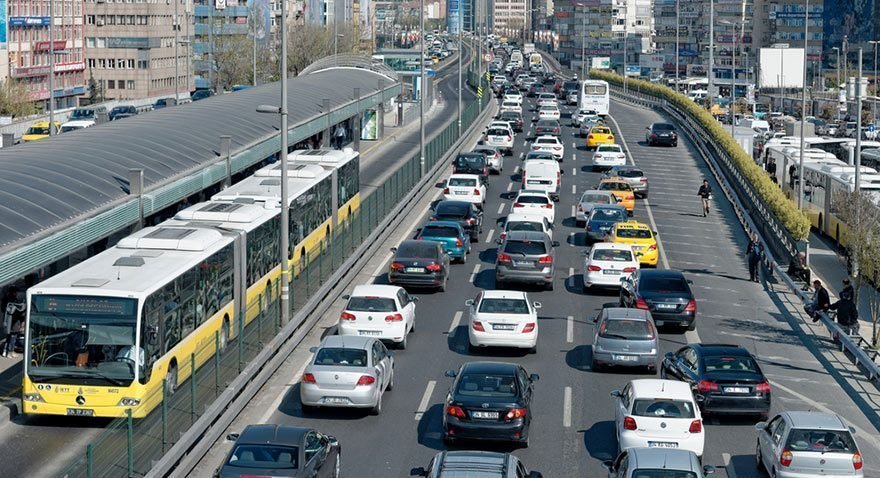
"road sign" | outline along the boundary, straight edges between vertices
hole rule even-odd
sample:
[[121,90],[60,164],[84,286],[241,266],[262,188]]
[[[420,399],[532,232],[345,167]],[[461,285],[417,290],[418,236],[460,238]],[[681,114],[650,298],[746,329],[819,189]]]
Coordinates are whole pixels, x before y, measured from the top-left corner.
[[435,76],[436,72],[435,70],[431,69],[425,69],[425,74],[428,76]]
[[875,125],[872,123],[871,123],[867,125],[867,132],[874,132],[875,130]]
[[485,53],[483,56],[483,58],[485,62],[489,62],[493,61],[493,54],[491,53]]

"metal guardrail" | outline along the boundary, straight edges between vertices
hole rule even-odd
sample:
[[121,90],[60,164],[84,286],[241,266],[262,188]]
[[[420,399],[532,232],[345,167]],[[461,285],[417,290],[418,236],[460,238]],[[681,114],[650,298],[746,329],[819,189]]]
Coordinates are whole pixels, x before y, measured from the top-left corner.
[[[804,304],[811,300],[787,274],[780,264],[776,252],[770,247],[774,240],[775,228],[768,229],[765,224],[756,221],[744,203],[741,191],[726,173],[729,169],[729,156],[718,154],[718,149],[712,142],[707,140],[708,135],[695,121],[671,107],[664,100],[636,91],[628,90],[624,96],[621,88],[612,85],[612,94],[619,100],[662,111],[673,117],[680,124],[710,168],[721,186],[722,191],[729,200],[741,224],[747,232],[757,232],[768,258],[771,270],[784,282],[787,287],[799,297]],[[828,315],[821,311],[819,318],[832,337],[840,346],[840,350],[848,354],[856,365],[873,384],[880,385],[880,365],[876,362],[880,355],[876,350],[870,349],[870,345],[860,335],[850,336]],[[742,175],[734,175],[734,181],[743,181]],[[754,202],[755,196],[749,196],[745,198]],[[790,260],[791,256],[785,258]]]

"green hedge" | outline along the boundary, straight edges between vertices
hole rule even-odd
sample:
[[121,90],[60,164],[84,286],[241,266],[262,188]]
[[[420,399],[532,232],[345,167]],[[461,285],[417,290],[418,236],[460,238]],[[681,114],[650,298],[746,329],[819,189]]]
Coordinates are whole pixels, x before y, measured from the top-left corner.
[[[757,193],[795,240],[804,240],[810,231],[810,221],[806,214],[798,209],[795,203],[786,197],[779,187],[771,181],[769,177],[734,140],[729,133],[710,113],[688,98],[668,87],[637,79],[627,79],[628,88],[666,99],[670,103],[698,120],[720,148],[725,150],[735,165],[752,186]],[[623,84],[623,77],[617,74],[599,70],[590,70],[591,78],[600,79],[619,86]]]

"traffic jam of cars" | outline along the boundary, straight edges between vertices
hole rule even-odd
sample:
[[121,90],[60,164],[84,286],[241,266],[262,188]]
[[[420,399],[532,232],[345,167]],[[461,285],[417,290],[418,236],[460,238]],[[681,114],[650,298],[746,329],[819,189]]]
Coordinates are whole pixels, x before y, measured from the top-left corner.
[[[706,418],[751,420],[756,466],[772,477],[864,477],[862,457],[851,427],[837,414],[772,408],[772,388],[754,353],[739,345],[688,342],[686,332],[695,330],[700,322],[693,276],[669,268],[661,258],[662,242],[655,223],[639,212],[649,194],[649,178],[632,157],[609,118],[579,106],[579,82],[558,79],[546,68],[533,68],[497,49],[492,86],[498,94],[498,112],[471,150],[456,155],[433,204],[416,231],[393,247],[387,269],[373,283],[359,285],[349,294],[336,331],[315,348],[300,380],[299,398],[304,414],[326,409],[357,408],[374,415],[383,414],[383,397],[395,388],[395,364],[419,359],[409,337],[416,332],[424,302],[438,296],[457,312],[450,336],[461,320],[464,359],[431,382],[449,389],[443,396],[437,425],[442,451],[412,473],[423,476],[460,476],[539,477],[542,463],[523,463],[507,450],[498,454],[498,442],[513,448],[533,447],[532,428],[543,416],[535,411],[552,391],[545,389],[537,371],[546,376],[555,371],[527,369],[523,362],[543,350],[560,347],[541,336],[547,317],[541,314],[553,303],[582,301],[585,296],[602,298],[603,305],[593,310],[581,307],[590,336],[568,340],[589,345],[588,374],[613,377],[617,386],[609,395],[575,398],[602,411],[611,423],[602,436],[587,434],[586,439],[609,442],[615,453],[601,461],[609,477],[696,478],[716,472],[703,458],[707,445]],[[340,439],[308,429],[292,437],[307,454],[318,448],[328,469],[339,471]],[[673,124],[647,124],[646,145],[680,146]],[[254,464],[254,441],[233,448],[228,458]],[[680,344],[676,352],[660,353],[664,335]],[[581,283],[575,292],[568,284],[574,275]],[[590,172],[588,189],[575,191]],[[296,460],[297,445],[283,452]],[[588,166],[569,171],[572,160]],[[571,212],[560,206],[562,196],[571,204]],[[257,468],[251,475],[273,474]],[[491,192],[497,181],[503,193]]]

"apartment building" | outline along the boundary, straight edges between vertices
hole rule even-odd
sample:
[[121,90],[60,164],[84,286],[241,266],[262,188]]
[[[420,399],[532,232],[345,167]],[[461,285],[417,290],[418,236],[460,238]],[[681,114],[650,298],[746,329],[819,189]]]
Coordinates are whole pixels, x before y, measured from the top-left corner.
[[494,29],[495,33],[507,36],[520,37],[524,36],[526,32],[531,31],[531,17],[530,13],[532,0],[494,0],[492,8],[494,20]]

